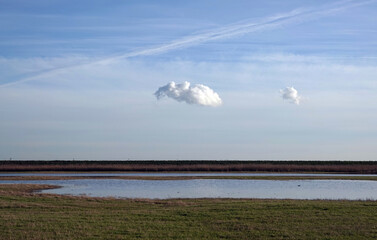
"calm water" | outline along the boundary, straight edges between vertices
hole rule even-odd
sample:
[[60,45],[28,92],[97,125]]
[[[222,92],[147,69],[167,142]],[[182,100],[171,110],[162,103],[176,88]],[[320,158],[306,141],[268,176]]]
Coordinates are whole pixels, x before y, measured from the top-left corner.
[[78,195],[85,195],[99,197],[142,198],[156,198],[160,199],[177,198],[259,198],[282,199],[333,199],[364,200],[368,199],[373,200],[377,200],[377,181],[343,180],[288,180],[284,181],[278,180],[240,180],[218,179],[175,180],[133,180],[111,179],[81,179],[79,180],[54,180],[32,181],[0,181],[0,183],[22,183],[45,184],[59,185],[63,187],[59,189],[44,190],[43,192],[48,193]]

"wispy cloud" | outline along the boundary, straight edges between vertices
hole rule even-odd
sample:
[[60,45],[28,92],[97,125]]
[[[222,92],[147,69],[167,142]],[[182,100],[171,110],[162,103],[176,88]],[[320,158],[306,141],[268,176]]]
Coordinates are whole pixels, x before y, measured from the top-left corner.
[[229,38],[260,31],[262,31],[287,25],[331,14],[351,8],[377,1],[375,0],[361,1],[347,0],[345,1],[341,1],[331,4],[325,5],[321,7],[313,9],[298,9],[277,15],[264,18],[257,22],[251,21],[243,21],[210,31],[199,34],[192,35],[158,47],[154,47],[121,55],[116,56],[99,61],[99,63],[109,63],[112,61],[124,58],[161,54],[173,50],[185,48],[202,43],[210,41]]
[[95,60],[96,61],[87,62],[70,66],[59,67],[42,73],[37,73],[33,76],[22,78],[18,80],[0,85],[0,87],[4,87],[23,82],[31,81],[43,76],[57,74],[64,72],[68,70],[89,65],[102,64],[106,65],[118,60],[134,57],[160,54],[174,50],[186,48],[206,42],[234,37],[259,31],[267,30],[292,24],[317,18],[335,13],[347,9],[374,2],[377,0],[358,1],[354,0],[347,0],[345,1],[341,1],[331,4],[324,5],[320,7],[309,9],[300,9],[277,15],[264,18],[259,21],[243,21],[213,30],[198,34],[191,35],[187,37],[173,41],[169,43],[159,46],[117,55]]

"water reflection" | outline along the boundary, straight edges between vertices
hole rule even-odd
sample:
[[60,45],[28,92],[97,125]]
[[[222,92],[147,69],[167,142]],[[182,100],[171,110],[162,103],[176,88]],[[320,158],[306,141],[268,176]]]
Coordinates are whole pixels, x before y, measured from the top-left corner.
[[46,184],[59,185],[64,187],[59,189],[53,189],[42,191],[48,193],[78,195],[86,195],[98,197],[142,198],[156,198],[160,199],[177,198],[252,198],[287,199],[345,199],[352,200],[365,199],[377,200],[377,181],[345,180],[241,180],[217,179],[175,180],[164,181],[162,180],[133,180],[111,179],[80,179],[78,180],[54,180],[32,181],[0,181],[0,183],[23,183]]

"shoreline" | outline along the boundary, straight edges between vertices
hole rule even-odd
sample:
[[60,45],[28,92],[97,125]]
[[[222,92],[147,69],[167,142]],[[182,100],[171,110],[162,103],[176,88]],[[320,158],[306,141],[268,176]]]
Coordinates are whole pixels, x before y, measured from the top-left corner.
[[240,180],[274,180],[278,181],[291,180],[360,180],[377,181],[377,176],[0,176],[0,180],[8,181],[37,180],[64,180],[87,179],[113,179],[136,180],[149,180],[153,181],[158,180],[185,180],[208,179],[217,179]]
[[178,239],[186,238],[193,239],[332,239],[375,239],[377,235],[377,230],[375,226],[377,219],[375,212],[377,208],[377,201],[319,200],[233,199],[169,199],[165,200],[151,199],[131,199],[97,198],[85,196],[71,196],[39,193],[30,191],[54,186],[42,185],[30,185],[16,184],[12,185],[0,184],[0,235],[2,239],[35,239],[55,239],[59,236],[68,239]]
[[115,197],[109,196],[105,197],[91,196],[83,194],[83,195],[58,194],[54,193],[43,193],[42,190],[57,189],[61,188],[64,186],[49,184],[37,184],[31,183],[11,184],[6,184],[0,183],[0,200],[3,195],[23,196],[36,197],[71,198],[72,199],[100,200],[112,200],[127,201],[166,202],[179,200],[192,201],[194,202],[198,200],[229,201],[294,201],[303,202],[307,201],[322,202],[373,202],[377,204],[377,200],[365,199],[347,200],[349,199],[302,199],[280,198],[225,198],[219,197],[211,198],[213,197],[190,198],[169,198],[165,199],[155,198],[143,198],[121,197]]

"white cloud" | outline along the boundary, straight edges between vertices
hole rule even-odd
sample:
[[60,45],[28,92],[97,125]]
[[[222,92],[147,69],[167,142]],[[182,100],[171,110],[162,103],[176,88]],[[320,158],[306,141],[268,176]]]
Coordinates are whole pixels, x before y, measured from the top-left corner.
[[166,96],[180,102],[185,102],[189,104],[195,104],[214,107],[222,105],[222,101],[217,93],[207,86],[201,84],[197,84],[191,87],[189,82],[185,81],[186,82],[179,84],[174,83],[176,82],[171,82],[168,84],[159,88],[154,94],[158,98],[156,99],[160,99],[165,96]]
[[298,95],[298,91],[293,87],[286,87],[285,89],[281,90],[280,91],[281,94],[283,99],[288,100],[292,103],[299,105],[301,98],[302,97]]

